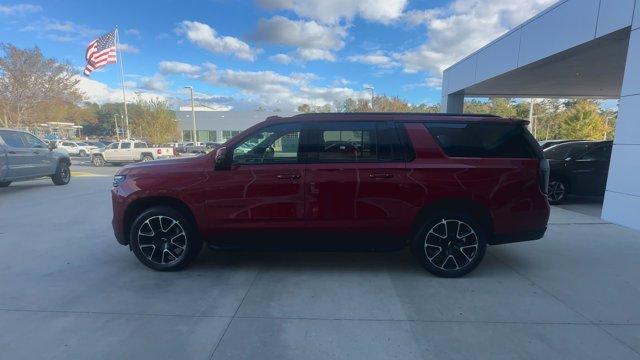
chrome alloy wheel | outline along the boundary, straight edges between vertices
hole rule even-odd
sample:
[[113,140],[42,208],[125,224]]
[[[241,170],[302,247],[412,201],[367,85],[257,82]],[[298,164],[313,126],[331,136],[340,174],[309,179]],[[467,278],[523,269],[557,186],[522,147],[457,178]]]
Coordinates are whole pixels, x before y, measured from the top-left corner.
[[548,197],[549,201],[554,202],[561,201],[566,195],[566,189],[565,185],[561,182],[557,181],[552,181],[549,183],[548,190]]
[[66,165],[61,165],[61,167],[59,171],[60,173],[60,179],[64,182],[66,183],[70,181],[71,174],[70,172],[70,168]]
[[436,267],[445,271],[454,271],[465,267],[477,256],[479,244],[477,235],[473,228],[466,223],[458,220],[448,220],[444,219],[436,224],[430,229],[425,238],[424,249],[427,258],[430,263]]
[[158,215],[147,219],[140,227],[138,233],[138,245],[140,250],[145,257],[152,262],[162,265],[171,265],[180,261],[186,256],[187,240],[186,232],[180,223],[171,217]]

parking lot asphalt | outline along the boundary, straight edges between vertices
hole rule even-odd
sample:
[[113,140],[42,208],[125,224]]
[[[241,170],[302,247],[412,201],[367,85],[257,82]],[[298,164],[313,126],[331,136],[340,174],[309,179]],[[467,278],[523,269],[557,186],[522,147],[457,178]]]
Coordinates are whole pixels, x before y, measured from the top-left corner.
[[0,239],[2,254],[0,272],[0,359],[417,359],[640,359],[640,234],[585,214],[554,207],[547,235],[543,240],[489,248],[484,262],[472,274],[460,279],[437,279],[418,266],[407,251],[365,253],[311,252],[215,252],[205,249],[193,266],[182,272],[157,273],[141,265],[126,247],[116,244],[111,228],[110,184],[117,167],[73,166],[75,174],[69,186],[53,186],[49,179],[18,183],[0,190]]

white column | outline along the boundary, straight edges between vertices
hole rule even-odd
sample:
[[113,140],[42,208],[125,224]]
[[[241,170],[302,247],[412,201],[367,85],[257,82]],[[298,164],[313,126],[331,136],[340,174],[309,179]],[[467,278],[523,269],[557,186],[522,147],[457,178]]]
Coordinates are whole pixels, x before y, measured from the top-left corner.
[[446,113],[458,113],[458,114],[463,112],[464,102],[464,94],[448,94],[444,93],[442,99],[442,111]]
[[619,107],[619,111],[612,156],[602,216],[606,220],[628,227],[640,230],[640,108],[640,33],[638,12],[640,12],[640,1],[637,1],[633,29],[630,40],[623,85]]

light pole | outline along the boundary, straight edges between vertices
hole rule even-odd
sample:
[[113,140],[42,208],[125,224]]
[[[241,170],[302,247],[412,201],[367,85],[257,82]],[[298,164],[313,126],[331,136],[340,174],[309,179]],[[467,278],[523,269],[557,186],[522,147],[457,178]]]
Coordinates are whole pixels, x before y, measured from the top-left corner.
[[117,114],[114,114],[113,117],[114,117],[115,129],[116,133],[117,141],[120,141],[120,138],[118,125],[117,118]]
[[196,121],[194,104],[193,87],[191,86],[186,86],[184,87],[190,89],[191,104],[192,112],[192,123],[193,127],[192,134],[192,139],[191,139],[194,143],[195,146],[197,142],[197,136]]
[[371,107],[372,113],[374,110],[374,87],[372,86],[368,86],[363,89],[368,90],[370,90],[371,94]]

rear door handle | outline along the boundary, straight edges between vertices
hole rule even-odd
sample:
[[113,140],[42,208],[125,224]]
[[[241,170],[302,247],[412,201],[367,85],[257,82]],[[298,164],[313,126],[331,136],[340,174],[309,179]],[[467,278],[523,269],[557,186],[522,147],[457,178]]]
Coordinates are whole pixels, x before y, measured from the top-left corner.
[[373,173],[369,174],[369,177],[373,179],[384,179],[393,178],[393,174],[387,173]]
[[275,178],[280,179],[287,179],[291,180],[294,179],[298,179],[302,176],[301,175],[295,174],[279,174],[275,176],[277,177]]

